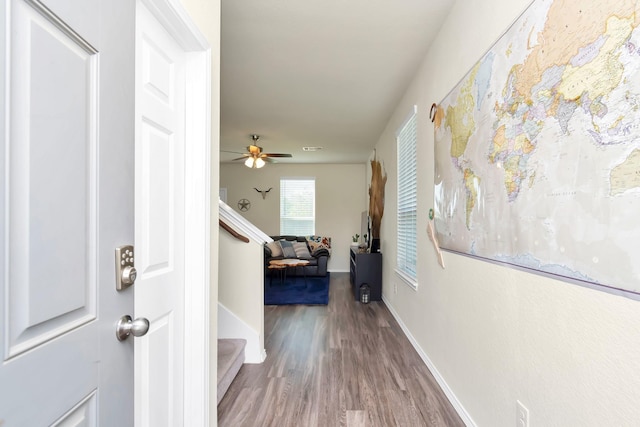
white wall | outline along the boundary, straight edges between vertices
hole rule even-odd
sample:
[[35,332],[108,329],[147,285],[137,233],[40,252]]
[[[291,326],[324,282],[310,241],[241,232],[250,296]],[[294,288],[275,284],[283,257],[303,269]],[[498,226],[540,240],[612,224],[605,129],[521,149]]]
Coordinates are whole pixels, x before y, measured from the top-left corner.
[[[368,185],[366,181],[365,164],[268,164],[260,169],[249,169],[241,163],[235,164],[222,164],[220,170],[220,187],[227,188],[227,204],[237,210],[237,202],[246,197],[251,203],[251,208],[241,214],[268,235],[279,235],[279,186],[281,177],[316,177],[316,235],[328,236],[332,238],[332,253],[328,265],[329,271],[349,271],[349,249],[352,234],[360,233],[361,212],[368,209],[367,200]],[[272,189],[263,200],[261,194],[256,191],[254,187],[260,190]]]
[[[264,288],[263,245],[252,240],[248,244],[233,237],[227,232],[223,230],[219,236],[219,262],[218,295],[219,303],[223,305],[238,318],[242,320],[255,334],[257,341],[246,336],[248,347],[246,351],[247,363],[258,363],[263,362],[261,356],[264,352]],[[240,336],[234,336],[222,332],[229,330],[229,325],[218,324],[219,338],[240,338]]]
[[[377,145],[378,157],[384,162],[388,177],[381,237],[384,256],[383,287],[384,297],[473,420],[477,426],[508,427],[516,425],[516,399],[528,406],[532,426],[637,426],[640,421],[640,302],[445,252],[446,270],[440,267],[426,232],[428,210],[433,204],[433,126],[427,117],[431,103],[440,101],[527,6],[530,0],[489,0],[482,2],[457,2],[425,59],[421,69],[400,103]],[[423,160],[418,169],[418,259],[418,290],[414,291],[400,281],[394,273],[396,196],[395,132],[414,104],[418,104],[418,158]]]
[[[263,300],[263,246],[253,241],[246,243],[232,237],[227,231],[220,233],[219,244],[221,249],[219,253],[219,289],[218,298],[220,302],[240,317],[253,328],[259,332],[262,328],[262,322],[264,305]],[[258,260],[258,263],[246,263],[247,259]]]

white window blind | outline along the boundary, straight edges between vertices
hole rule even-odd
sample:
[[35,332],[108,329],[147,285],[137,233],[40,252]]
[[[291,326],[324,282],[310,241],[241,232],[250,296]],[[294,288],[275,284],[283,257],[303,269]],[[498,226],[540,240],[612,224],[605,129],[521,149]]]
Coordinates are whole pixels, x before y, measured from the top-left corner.
[[306,236],[315,234],[315,178],[282,178],[280,182],[280,235],[287,235]]
[[415,283],[417,278],[416,269],[417,247],[417,184],[416,175],[417,159],[416,155],[417,145],[417,108],[414,107],[412,114],[397,133],[398,184],[397,195],[397,271],[411,282]]

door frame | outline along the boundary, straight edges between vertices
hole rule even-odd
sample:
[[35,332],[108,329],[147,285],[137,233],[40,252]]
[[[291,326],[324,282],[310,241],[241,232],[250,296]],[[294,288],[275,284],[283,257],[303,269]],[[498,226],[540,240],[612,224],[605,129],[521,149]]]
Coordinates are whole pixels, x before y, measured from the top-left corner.
[[210,193],[211,155],[210,151],[211,131],[211,56],[210,45],[178,0],[137,0],[143,3],[168,32],[187,53],[186,63],[185,120],[185,277],[184,302],[185,306],[184,357],[184,426],[209,426],[210,375],[210,256],[211,252],[210,233]]

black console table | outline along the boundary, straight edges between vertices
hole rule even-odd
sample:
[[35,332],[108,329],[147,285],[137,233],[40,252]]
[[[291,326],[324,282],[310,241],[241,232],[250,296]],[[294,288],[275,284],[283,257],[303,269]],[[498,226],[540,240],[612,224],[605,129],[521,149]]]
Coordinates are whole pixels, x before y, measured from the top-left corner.
[[364,283],[368,284],[370,288],[370,301],[378,301],[382,299],[382,253],[358,253],[358,248],[351,247],[350,252],[350,279],[352,286],[354,296],[356,300],[360,300],[360,286]]

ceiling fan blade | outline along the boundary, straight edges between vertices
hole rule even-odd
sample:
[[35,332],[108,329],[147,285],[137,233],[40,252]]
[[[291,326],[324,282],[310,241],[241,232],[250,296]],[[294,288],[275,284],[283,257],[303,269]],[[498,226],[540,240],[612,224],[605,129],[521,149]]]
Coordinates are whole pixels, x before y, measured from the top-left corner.
[[252,157],[248,154],[245,154],[241,157],[239,157],[231,160],[233,161],[247,159],[245,158]]
[[260,155],[262,156],[260,157],[272,157],[287,158],[291,158],[292,156],[291,154],[283,153],[264,153]]

